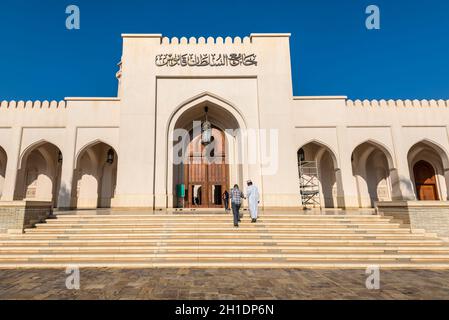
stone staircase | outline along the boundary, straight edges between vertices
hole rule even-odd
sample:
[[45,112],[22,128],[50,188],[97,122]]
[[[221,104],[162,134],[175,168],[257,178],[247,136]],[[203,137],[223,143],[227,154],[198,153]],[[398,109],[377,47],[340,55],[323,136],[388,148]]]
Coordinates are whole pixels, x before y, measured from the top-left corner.
[[244,268],[365,268],[374,264],[384,268],[443,269],[449,268],[449,245],[434,235],[423,232],[410,233],[410,229],[389,218],[374,215],[341,212],[330,215],[322,215],[291,212],[262,212],[257,224],[252,224],[246,211],[239,228],[233,227],[231,214],[217,213],[195,213],[120,211],[80,211],[69,214],[59,214],[20,235],[0,235],[0,268],[32,268],[65,267],[69,265],[77,265],[81,267],[121,267],[125,268],[168,267],[221,267]]

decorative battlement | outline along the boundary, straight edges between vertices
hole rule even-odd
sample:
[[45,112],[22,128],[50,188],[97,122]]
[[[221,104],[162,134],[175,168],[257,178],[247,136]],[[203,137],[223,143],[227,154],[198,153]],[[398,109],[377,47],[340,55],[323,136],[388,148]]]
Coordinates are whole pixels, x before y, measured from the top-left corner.
[[394,107],[399,108],[406,107],[404,108],[411,107],[419,108],[434,107],[449,107],[449,100],[417,100],[413,100],[363,100],[364,101],[358,100],[346,100],[346,107],[367,107],[371,108],[382,107],[389,107],[393,108]]
[[190,37],[188,40],[186,37],[182,37],[179,39],[176,37],[169,38],[164,36],[162,39],[161,44],[166,45],[185,45],[189,44],[192,45],[200,44],[198,45],[205,44],[234,44],[238,45],[243,44],[251,44],[251,37],[244,37],[243,39],[237,36],[233,38],[231,37],[216,37],[218,38],[210,37],[207,38],[203,37],[199,37],[198,39],[195,37]]
[[242,38],[238,36],[234,37],[224,37],[219,36],[215,38],[213,37],[189,37],[191,38],[183,37],[180,38],[176,37],[163,37],[162,34],[122,34],[122,38],[160,38],[160,45],[218,45],[222,44],[229,45],[231,44],[236,45],[244,45],[251,44],[254,38],[259,37],[257,38],[290,37],[290,33],[279,33],[267,34],[253,33],[249,35]]
[[27,101],[18,101],[18,102],[14,100],[8,101],[5,100],[0,103],[0,109],[62,109],[66,108],[66,102],[65,100],[57,101],[54,100],[50,101],[45,100],[43,101],[38,101],[40,100],[34,101],[29,100]]

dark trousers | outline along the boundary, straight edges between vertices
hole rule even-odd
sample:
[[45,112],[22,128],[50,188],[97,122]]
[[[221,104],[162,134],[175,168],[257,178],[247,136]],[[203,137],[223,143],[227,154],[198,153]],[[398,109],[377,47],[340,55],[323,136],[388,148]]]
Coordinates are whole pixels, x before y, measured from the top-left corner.
[[224,199],[225,210],[228,210],[229,208],[229,199]]
[[238,224],[239,216],[239,212],[241,204],[232,203],[232,207],[234,222],[234,224]]

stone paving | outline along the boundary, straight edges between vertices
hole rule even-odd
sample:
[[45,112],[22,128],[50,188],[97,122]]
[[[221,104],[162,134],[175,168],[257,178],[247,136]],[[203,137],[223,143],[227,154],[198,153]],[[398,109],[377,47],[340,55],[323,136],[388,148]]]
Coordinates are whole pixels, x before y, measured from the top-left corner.
[[364,270],[318,270],[272,269],[242,270],[232,269],[100,269],[89,268],[80,270],[81,286],[80,290],[68,290],[65,285],[67,275],[63,269],[0,270],[0,299],[181,299],[195,300],[212,299],[359,299],[449,299],[449,271],[406,270],[400,271],[386,270],[381,272],[380,290],[368,290],[365,286],[366,275]]

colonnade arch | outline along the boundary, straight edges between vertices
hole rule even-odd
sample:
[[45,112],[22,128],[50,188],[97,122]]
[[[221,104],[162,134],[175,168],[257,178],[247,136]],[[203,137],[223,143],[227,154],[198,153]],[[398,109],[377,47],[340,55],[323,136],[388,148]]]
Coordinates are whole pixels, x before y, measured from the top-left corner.
[[110,145],[98,140],[87,145],[77,154],[73,176],[72,195],[71,206],[81,209],[107,208],[111,207],[111,200],[114,198],[116,185],[118,156],[116,152]]
[[16,200],[52,201],[55,208],[58,204],[58,191],[60,186],[61,170],[63,158],[61,151],[57,146],[47,141],[42,140],[28,147],[21,155],[19,161],[19,165],[16,180],[14,196],[15,201]]
[[356,183],[358,195],[359,207],[364,208],[374,207],[376,201],[388,201],[392,200],[394,193],[392,187],[392,180],[397,179],[396,172],[394,168],[393,159],[389,151],[379,143],[370,140],[360,144],[353,150],[351,159],[353,175]]
[[334,152],[330,147],[321,142],[315,140],[307,143],[298,149],[297,153],[298,161],[316,161],[318,171],[318,175],[317,179],[319,180],[320,198],[321,206],[327,208],[336,208],[343,205],[339,202],[339,191],[342,189],[340,171],[337,159]]
[[431,141],[427,140],[422,140],[411,147],[408,153],[408,163],[412,182],[417,200],[448,200],[449,180],[449,161],[447,153],[442,147]]
[[[115,194],[118,156],[116,151],[107,143],[97,140],[82,148],[75,158],[75,169],[73,173],[72,198],[71,207],[76,208],[87,208],[110,207]],[[52,201],[54,206],[58,205],[58,194],[60,186],[61,169],[64,159],[59,147],[44,139],[28,147],[19,156],[14,195],[14,200],[29,200]],[[370,139],[354,147],[351,158],[352,172],[357,187],[359,207],[372,207],[376,201],[387,201],[401,198],[396,196],[398,191],[394,190],[397,177],[394,160],[389,150],[381,144]],[[424,139],[411,146],[406,154],[410,176],[417,200],[449,200],[449,160],[445,149],[435,142]],[[319,141],[313,140],[302,146],[297,152],[307,160],[316,161],[319,171],[321,203],[323,207],[332,208],[340,207],[342,188],[338,159],[335,152],[327,145]],[[176,120],[173,127],[189,130],[192,120],[200,120],[205,106],[210,108],[210,118],[214,129],[221,133],[226,129],[240,129],[240,123],[229,111],[209,101],[205,100],[184,111]],[[235,158],[239,152],[235,137],[225,134],[224,155]],[[5,179],[8,158],[5,150],[0,146],[0,197]],[[228,188],[229,182],[243,184],[243,165],[237,165],[233,170],[229,169],[229,180],[224,188]],[[174,164],[172,185],[174,195],[176,192],[175,185],[182,181],[182,169]]]

